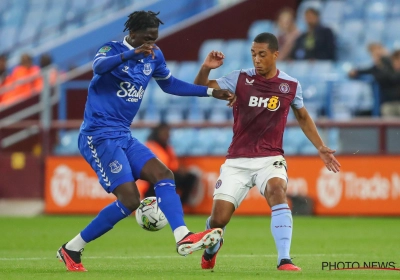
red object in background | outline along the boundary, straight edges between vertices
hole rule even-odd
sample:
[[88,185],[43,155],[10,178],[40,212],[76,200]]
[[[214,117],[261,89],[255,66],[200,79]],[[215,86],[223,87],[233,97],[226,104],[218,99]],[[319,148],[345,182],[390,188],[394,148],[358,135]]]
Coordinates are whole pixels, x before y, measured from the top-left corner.
[[[298,194],[310,196],[314,201],[316,215],[400,215],[400,156],[339,156],[338,158],[342,166],[341,173],[328,172],[319,157],[309,156],[311,157],[287,157],[289,181],[288,193],[294,195]],[[81,157],[49,157],[46,162],[45,196],[47,213],[70,213],[95,214],[105,206],[115,199],[113,195],[106,194],[98,182],[96,176],[87,163]],[[180,159],[184,165],[198,172],[202,179],[201,187],[196,190],[191,199],[191,207],[185,208],[185,213],[200,214],[210,214],[212,203],[212,196],[219,173],[220,165],[225,161],[225,157],[185,157]],[[265,200],[259,193],[257,188],[253,188],[236,212],[238,214],[261,215],[269,214],[270,210]]]

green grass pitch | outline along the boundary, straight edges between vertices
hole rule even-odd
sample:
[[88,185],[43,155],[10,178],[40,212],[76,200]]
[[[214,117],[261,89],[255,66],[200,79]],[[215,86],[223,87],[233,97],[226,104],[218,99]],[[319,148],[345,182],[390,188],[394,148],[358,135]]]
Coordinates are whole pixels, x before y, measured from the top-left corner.
[[[89,272],[83,273],[67,272],[63,264],[58,262],[55,256],[59,246],[77,234],[92,218],[87,216],[43,216],[35,218],[0,218],[0,279],[8,280],[19,279],[93,279],[97,280],[108,279],[292,279],[400,279],[400,271],[367,270],[333,271],[321,270],[322,262],[359,261],[377,261],[382,262],[394,261],[400,268],[400,223],[398,218],[338,218],[294,217],[294,230],[291,253],[294,263],[302,268],[302,272],[284,272],[276,270],[276,250],[270,231],[270,217],[254,217],[234,216],[225,234],[225,244],[219,255],[217,264],[213,271],[201,271],[200,264],[201,253],[197,252],[187,257],[181,257],[176,253],[174,239],[168,226],[159,232],[147,232],[139,228],[133,217],[123,220],[111,231],[99,239],[86,246],[83,256],[83,263]],[[206,216],[187,216],[186,220],[190,229],[197,231],[203,230]]]

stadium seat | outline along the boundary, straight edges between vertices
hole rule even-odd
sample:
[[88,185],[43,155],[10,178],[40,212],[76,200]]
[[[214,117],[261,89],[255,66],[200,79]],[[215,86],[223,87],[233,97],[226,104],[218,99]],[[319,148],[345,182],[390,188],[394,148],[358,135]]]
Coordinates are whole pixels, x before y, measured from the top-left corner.
[[384,21],[387,17],[388,12],[389,8],[389,4],[388,1],[384,0],[369,0],[365,9],[365,19],[368,21]]
[[180,66],[179,62],[175,61],[166,61],[166,64],[168,68],[171,72],[171,74],[175,76],[176,74],[179,70],[179,64]]
[[346,10],[345,1],[332,0],[328,0],[322,9],[321,14],[321,19],[322,23],[326,25],[331,27],[336,24],[341,23],[344,13],[345,8]]
[[175,77],[177,77],[177,78],[187,82],[193,83],[194,80],[200,68],[201,64],[197,62],[193,61],[183,61],[185,62],[181,62],[178,70]]
[[342,29],[340,33],[338,33],[338,49],[337,53],[340,61],[347,61],[352,59],[354,53],[358,51],[360,47],[361,43],[364,39],[364,22],[360,20],[346,20],[343,24]]
[[274,22],[270,20],[258,20],[254,22],[253,22],[250,27],[248,31],[248,38],[249,40],[253,40],[258,34],[265,32],[273,33],[276,34],[276,27]]
[[313,77],[324,78],[333,71],[334,67],[334,65],[332,61],[328,61],[318,60],[320,61],[316,61],[310,64],[310,70],[309,74]]
[[240,64],[244,58],[246,52],[250,52],[250,45],[248,45],[247,40],[236,39],[232,39],[225,42],[223,47],[224,48],[220,50],[225,54],[225,59],[224,63],[228,63],[231,61],[238,61]]
[[210,111],[209,120],[209,122],[217,124],[219,123],[223,123],[228,121],[228,118],[227,111],[221,108],[215,108]]
[[183,122],[184,120],[184,110],[176,107],[172,108],[167,108],[166,112],[165,110],[165,115],[164,119],[166,123],[173,124],[178,124]]
[[191,148],[194,140],[197,136],[197,132],[195,129],[191,128],[177,128],[171,130],[171,136],[170,134],[171,144],[174,149],[176,154],[179,156],[186,155],[188,150]]
[[188,113],[187,118],[187,122],[192,123],[203,123],[205,120],[205,112],[197,106],[191,108]]
[[57,155],[73,155],[80,154],[78,147],[78,142],[79,130],[68,130],[61,133],[60,134],[60,140],[58,144],[56,146],[54,152]]
[[388,13],[389,17],[392,19],[400,19],[400,2],[395,0],[393,0],[390,5],[390,7]]
[[367,31],[365,34],[364,45],[367,45],[368,43],[375,42],[381,42],[383,39],[384,31],[386,27],[386,22],[382,20],[375,20],[371,21],[366,21],[365,23],[365,27]]
[[351,0],[347,0],[345,5],[344,14],[344,18],[347,20],[360,20],[363,18],[364,14],[365,0],[356,0],[358,1]]
[[288,68],[288,63],[284,61],[277,61],[277,65],[276,63],[278,69],[283,72],[287,73],[289,66]]
[[224,41],[221,39],[210,39],[212,40],[207,40],[203,42],[200,48],[199,53],[199,62],[202,63],[207,56],[210,51],[217,50],[223,50],[224,46]]
[[157,123],[161,122],[162,118],[161,113],[161,111],[153,107],[149,107],[145,112],[143,116],[143,121],[149,123]]
[[300,81],[303,77],[307,76],[311,68],[311,64],[307,61],[294,61],[287,64],[287,74],[291,75],[290,76],[298,78]]
[[359,110],[363,110],[372,109],[373,102],[373,98],[372,91],[370,85],[364,82],[360,81],[347,81],[341,83],[336,86],[333,93],[332,116],[335,119],[349,119]]
[[384,34],[384,38],[387,40],[396,40],[400,39],[399,33],[400,19],[400,18],[396,19],[393,19],[388,21],[385,26]]
[[327,132],[327,144],[331,149],[336,150],[336,153],[340,153],[340,132],[339,128],[329,128]]
[[151,132],[151,129],[149,128],[133,128],[135,129],[131,129],[131,133],[133,137],[140,141],[141,143],[145,143],[147,140],[147,139]]
[[210,154],[215,155],[226,155],[228,149],[230,144],[231,144],[233,135],[233,131],[231,127],[227,128],[217,129],[219,128],[213,128],[212,131],[213,136],[214,134],[213,140],[214,140],[212,145],[210,149]]

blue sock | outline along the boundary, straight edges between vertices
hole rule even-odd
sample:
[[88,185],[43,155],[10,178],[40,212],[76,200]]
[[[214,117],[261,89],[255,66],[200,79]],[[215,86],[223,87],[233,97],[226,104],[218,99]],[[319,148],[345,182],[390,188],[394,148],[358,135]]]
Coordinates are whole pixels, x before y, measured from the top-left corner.
[[94,240],[107,232],[112,229],[115,224],[124,218],[130,215],[131,211],[124,206],[119,200],[117,200],[110,204],[101,210],[99,214],[95,217],[87,227],[81,231],[81,236],[83,240],[87,243]]
[[[221,245],[220,246],[221,242],[222,238],[217,244],[213,246],[206,249],[206,252],[211,255],[215,254],[219,249]],[[206,222],[206,229],[211,229],[210,222],[210,218],[212,217],[208,217],[207,221]],[[226,227],[221,228],[223,229],[223,230],[225,234],[225,231]]]
[[183,215],[183,210],[179,195],[176,193],[174,180],[170,179],[165,179],[160,181],[155,184],[155,191],[159,207],[166,217],[171,227],[172,231],[181,226],[186,226],[183,218],[184,214]]
[[271,231],[275,241],[276,246],[278,253],[278,266],[282,258],[283,259],[290,259],[290,250],[293,224],[292,223],[292,215],[290,210],[288,204],[279,204],[271,207],[272,212],[271,215]]

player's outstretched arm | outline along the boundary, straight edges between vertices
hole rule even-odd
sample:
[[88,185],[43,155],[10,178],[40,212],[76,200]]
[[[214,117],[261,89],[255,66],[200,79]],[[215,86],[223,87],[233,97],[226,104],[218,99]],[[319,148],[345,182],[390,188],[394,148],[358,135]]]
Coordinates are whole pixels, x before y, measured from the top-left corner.
[[211,70],[219,67],[223,64],[223,60],[225,57],[223,53],[218,51],[213,51],[208,54],[203,63],[194,81],[195,84],[207,86],[213,88],[220,89],[219,85],[218,84],[215,80],[209,80],[208,78]]
[[236,96],[228,90],[211,88],[204,86],[191,84],[175,78],[171,75],[168,79],[156,79],[156,81],[162,90],[167,93],[174,95],[181,96],[197,96],[201,97],[212,96],[215,98],[229,101],[228,106],[232,106],[236,99]]
[[317,149],[320,156],[328,170],[336,173],[340,171],[340,164],[334,156],[335,150],[332,150],[323,143],[323,141],[318,133],[315,123],[309,115],[307,111],[304,107],[297,109],[293,106],[292,107],[293,111],[296,118],[300,126],[304,133],[307,137]]

